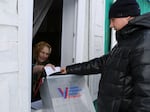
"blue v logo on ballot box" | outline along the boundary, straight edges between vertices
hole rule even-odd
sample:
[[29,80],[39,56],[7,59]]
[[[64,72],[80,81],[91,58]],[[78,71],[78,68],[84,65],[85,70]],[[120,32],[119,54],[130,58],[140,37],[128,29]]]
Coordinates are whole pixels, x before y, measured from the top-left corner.
[[81,96],[80,91],[82,91],[82,89],[77,86],[74,86],[70,87],[66,87],[65,89],[59,88],[58,87],[58,91],[62,98],[63,97],[65,99],[73,98],[77,98]]

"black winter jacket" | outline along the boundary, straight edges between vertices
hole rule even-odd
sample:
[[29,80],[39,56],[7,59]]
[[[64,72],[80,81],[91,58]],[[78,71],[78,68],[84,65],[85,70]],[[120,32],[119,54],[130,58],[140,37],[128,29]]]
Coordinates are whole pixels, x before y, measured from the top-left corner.
[[77,64],[68,66],[66,67],[67,73],[72,73],[80,75],[95,74],[100,73],[102,74],[101,79],[99,84],[98,103],[98,112],[150,112],[150,13],[148,13],[141,16],[139,16],[133,19],[122,29],[116,32],[117,45],[110,51],[110,53],[99,58],[94,59],[87,62]]

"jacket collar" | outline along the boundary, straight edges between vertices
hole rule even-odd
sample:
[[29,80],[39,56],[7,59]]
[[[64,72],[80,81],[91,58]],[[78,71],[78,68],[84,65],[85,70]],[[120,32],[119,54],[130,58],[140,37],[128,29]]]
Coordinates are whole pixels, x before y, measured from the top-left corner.
[[129,37],[130,34],[140,29],[145,28],[149,28],[150,30],[150,13],[145,13],[147,14],[144,14],[140,16],[135,17],[135,18],[130,21],[129,22],[125,27],[118,31],[116,31],[116,40],[119,41],[126,39],[128,37]]

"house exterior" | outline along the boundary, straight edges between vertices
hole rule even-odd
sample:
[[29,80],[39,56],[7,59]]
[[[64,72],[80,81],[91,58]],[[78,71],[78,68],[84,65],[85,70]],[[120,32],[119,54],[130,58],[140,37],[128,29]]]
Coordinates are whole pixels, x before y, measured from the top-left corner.
[[[33,12],[33,8],[34,0],[0,0],[0,16],[1,14],[0,23],[0,32],[1,36],[0,43],[0,91],[1,89],[0,96],[0,112],[31,112],[31,68],[32,50]],[[109,22],[107,18],[107,15],[109,7],[113,0],[63,0],[63,4],[64,8],[63,9],[62,30],[61,63],[61,67],[69,64],[81,62],[89,60],[95,57],[98,57],[109,51],[109,43],[108,45],[109,37],[108,33],[109,29]],[[96,100],[97,90],[98,83],[100,78],[100,73],[99,75],[86,77],[89,87],[93,101]],[[137,0],[142,4],[143,12],[150,11],[149,4],[150,6],[149,0]],[[70,46],[70,50],[67,49],[68,46]],[[70,24],[67,24],[69,20]],[[67,32],[69,28],[69,33]]]

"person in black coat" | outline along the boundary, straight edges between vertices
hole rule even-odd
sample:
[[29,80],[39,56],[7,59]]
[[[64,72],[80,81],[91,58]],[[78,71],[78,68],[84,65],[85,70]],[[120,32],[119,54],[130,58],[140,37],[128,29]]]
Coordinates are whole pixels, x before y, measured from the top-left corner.
[[117,43],[113,49],[107,54],[102,56],[103,57],[96,58],[87,62],[80,63],[60,68],[63,74],[68,74],[87,75],[100,73],[102,74],[99,85],[98,102],[97,106],[98,108],[98,112],[150,112],[150,13],[145,13],[147,14],[140,15],[140,9],[138,3],[134,0],[117,0],[111,7],[109,13],[110,23],[110,27],[116,29],[116,37]]

